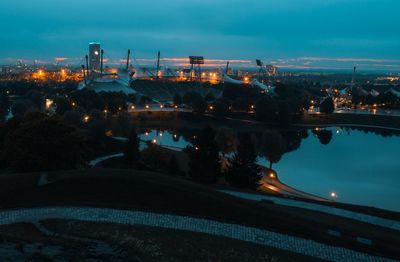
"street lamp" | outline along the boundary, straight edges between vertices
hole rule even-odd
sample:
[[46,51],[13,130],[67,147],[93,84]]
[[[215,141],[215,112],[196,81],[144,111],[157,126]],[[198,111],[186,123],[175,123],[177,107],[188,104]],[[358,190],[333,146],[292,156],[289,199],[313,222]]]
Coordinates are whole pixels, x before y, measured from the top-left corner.
[[336,192],[331,192],[330,194],[331,198],[336,199],[338,198],[338,196]]

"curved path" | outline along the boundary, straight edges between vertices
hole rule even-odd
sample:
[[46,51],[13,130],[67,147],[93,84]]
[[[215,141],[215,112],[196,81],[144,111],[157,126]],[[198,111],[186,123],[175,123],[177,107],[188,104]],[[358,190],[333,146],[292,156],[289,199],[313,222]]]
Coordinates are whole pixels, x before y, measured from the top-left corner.
[[104,156],[94,159],[89,162],[89,166],[93,167],[100,163],[101,162],[102,162],[109,159],[119,157],[121,157],[125,154],[123,153],[115,153],[117,154],[113,154],[105,156]]
[[353,124],[343,124],[332,123],[328,124],[292,124],[292,126],[303,127],[311,127],[309,128],[318,127],[331,127],[335,126],[344,127],[353,127],[370,128],[383,129],[395,131],[399,131],[400,133],[400,128],[396,128],[383,126],[371,125]]
[[390,261],[390,260],[340,247],[331,246],[314,241],[298,237],[290,236],[265,230],[233,224],[229,224],[211,220],[188,217],[173,215],[134,211],[100,208],[66,207],[49,207],[44,208],[20,209],[16,210],[0,211],[0,225],[8,225],[23,222],[34,222],[49,219],[63,219],[96,222],[104,222],[124,224],[149,226],[188,231],[226,237],[272,247],[325,260],[336,261]]
[[254,201],[271,201],[276,204],[281,205],[301,208],[310,210],[329,214],[363,222],[366,223],[379,226],[398,231],[400,231],[400,221],[374,216],[340,208],[323,205],[316,203],[311,203],[299,200],[293,199],[289,199],[277,197],[266,195],[247,193],[230,190],[218,190],[221,192],[241,198]]
[[[383,129],[395,131],[400,131],[400,128],[391,127],[375,125],[352,124],[344,123],[346,124],[334,123],[329,123],[325,124],[291,124],[291,126],[298,127],[306,127],[310,128],[317,127],[331,127],[335,126],[344,127],[353,127],[370,128]],[[239,118],[224,117],[226,118],[224,119],[237,121],[245,123],[262,124],[269,124],[267,123],[255,120],[237,119]],[[204,114],[208,116],[214,117],[213,115],[209,114]]]

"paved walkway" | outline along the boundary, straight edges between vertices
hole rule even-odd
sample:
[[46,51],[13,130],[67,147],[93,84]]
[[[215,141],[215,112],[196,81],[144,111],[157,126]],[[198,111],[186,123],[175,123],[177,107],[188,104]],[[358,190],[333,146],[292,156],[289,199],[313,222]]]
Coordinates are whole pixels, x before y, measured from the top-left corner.
[[109,159],[119,157],[121,157],[125,154],[121,153],[116,153],[118,154],[114,154],[101,157],[95,159],[90,161],[89,164],[89,166],[93,167],[100,163],[101,162],[102,162]]
[[333,207],[318,204],[295,200],[287,199],[276,197],[258,194],[246,193],[234,191],[226,190],[218,190],[221,192],[241,198],[249,200],[258,201],[264,201],[262,200],[271,201],[280,205],[295,207],[316,211],[330,214],[347,218],[379,226],[384,227],[395,230],[400,231],[400,221],[392,220],[351,211]]
[[145,212],[98,208],[64,207],[50,207],[48,208],[40,208],[0,211],[0,225],[7,225],[22,222],[32,222],[49,219],[60,219],[75,220],[97,222],[107,222],[123,224],[136,225],[152,226],[171,229],[182,230],[226,237],[272,247],[321,259],[333,261],[393,261],[380,257],[374,256],[340,247],[331,246],[306,239],[282,234],[256,228],[224,223],[212,220],[163,214]]
[[283,196],[291,196],[299,198],[308,199],[317,201],[328,202],[332,202],[331,200],[324,198],[296,189],[285,184],[280,181],[278,177],[274,172],[275,176],[271,178],[270,175],[270,169],[260,164],[259,163],[260,168],[261,168],[264,175],[264,177],[260,180],[261,184],[260,189],[265,191],[268,192],[272,191],[280,194]]

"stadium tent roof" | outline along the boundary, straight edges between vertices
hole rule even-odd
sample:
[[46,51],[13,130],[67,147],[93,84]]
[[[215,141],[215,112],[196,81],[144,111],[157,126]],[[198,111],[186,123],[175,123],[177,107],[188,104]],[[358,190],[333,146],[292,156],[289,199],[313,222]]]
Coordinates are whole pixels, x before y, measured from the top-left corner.
[[389,90],[384,93],[389,93],[389,92],[393,94],[398,97],[400,97],[400,92],[395,90],[392,88],[389,89]]
[[349,93],[347,88],[343,88],[342,90],[339,90],[339,93],[342,95],[347,95]]
[[373,88],[370,92],[370,94],[374,97],[380,96],[379,95],[380,93],[374,89]]
[[96,92],[96,93],[105,92],[121,92],[127,94],[134,94],[137,92],[131,88],[130,85],[130,80],[129,75],[128,75],[124,73],[119,73],[116,78],[112,77],[109,75],[104,75],[94,79],[94,80],[89,81],[87,85],[83,82],[80,83],[78,88],[80,89],[87,88],[92,90]]
[[223,81],[226,83],[236,84],[240,85],[244,84],[244,82],[239,80],[234,79],[225,74],[223,76]]
[[251,82],[252,86],[256,86],[263,90],[265,90],[267,92],[273,92],[275,88],[270,86],[265,85],[260,82],[256,79],[255,79]]

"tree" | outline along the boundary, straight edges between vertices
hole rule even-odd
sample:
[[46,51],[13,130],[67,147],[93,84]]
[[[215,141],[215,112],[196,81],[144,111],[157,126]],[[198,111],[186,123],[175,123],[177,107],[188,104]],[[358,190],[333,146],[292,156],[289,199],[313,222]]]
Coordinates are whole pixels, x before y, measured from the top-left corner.
[[93,109],[90,113],[89,121],[87,127],[93,137],[98,140],[102,138],[104,136],[106,129],[107,125],[106,121],[102,112],[97,109]]
[[229,102],[224,99],[218,99],[218,100],[214,102],[214,109],[213,111],[214,115],[221,117],[226,116],[229,111]]
[[49,117],[43,114],[34,113],[28,114],[22,119],[21,123],[8,131],[5,137],[3,154],[1,156],[6,166],[10,171],[21,172],[27,172],[53,170],[81,168],[86,165],[89,157],[89,151],[87,145],[87,137],[73,127],[65,125],[59,118]]
[[232,106],[233,108],[233,110],[240,111],[244,111],[248,110],[250,103],[247,99],[243,98],[238,98],[236,99],[235,99]]
[[129,135],[128,140],[125,146],[124,155],[124,159],[125,163],[129,166],[131,166],[136,163],[139,160],[140,156],[140,148],[139,150],[140,144],[140,140],[135,129],[133,128],[132,128]]
[[286,142],[283,138],[281,134],[276,131],[265,131],[263,135],[261,153],[270,161],[270,165],[269,168],[272,169],[272,164],[275,163],[279,162],[279,161],[284,153],[286,148]]
[[217,178],[220,174],[219,152],[218,147],[215,141],[215,131],[207,124],[202,130],[197,138],[193,142],[193,146],[189,146],[185,149],[189,157],[189,173],[191,177],[195,180],[205,183],[212,183],[216,182]]
[[11,111],[14,116],[18,116],[16,115],[22,116],[29,111],[34,111],[34,107],[33,103],[29,100],[18,100],[14,102],[11,108]]
[[277,118],[279,112],[277,111],[279,110],[277,101],[273,98],[266,96],[265,96],[256,102],[256,118],[262,121],[275,121]]
[[56,113],[59,115],[63,115],[68,111],[72,109],[72,106],[70,101],[63,97],[60,97],[55,100],[56,108]]
[[210,92],[206,94],[205,99],[207,102],[210,102],[215,100],[215,97],[213,93]]
[[334,103],[332,97],[328,97],[322,102],[321,103],[319,107],[321,113],[331,114],[333,113],[335,108]]
[[224,154],[227,153],[231,152],[236,150],[237,144],[237,137],[235,132],[233,129],[229,128],[221,127],[223,128],[220,128],[215,138],[216,141],[220,151]]
[[64,113],[63,118],[64,123],[75,127],[81,127],[83,123],[82,121],[83,121],[84,114],[82,111],[78,110],[74,109],[76,110],[71,110]]
[[230,162],[230,166],[226,175],[227,180],[232,186],[248,188],[256,188],[259,186],[259,182],[261,178],[260,172],[260,168],[256,162],[257,157],[251,136],[247,132],[241,136],[240,141],[237,152],[234,157]]
[[45,100],[41,92],[35,90],[31,90],[26,94],[26,98],[30,100],[37,109],[42,110],[42,109],[44,106]]
[[7,115],[9,110],[10,104],[9,100],[8,95],[4,94],[5,93],[0,93],[0,121],[1,123],[3,119],[4,120]]
[[172,154],[172,155],[169,162],[168,167],[168,174],[175,175],[180,175],[182,172],[179,167],[175,154]]
[[182,98],[179,94],[175,94],[173,98],[173,101],[174,105],[181,105],[182,103]]

